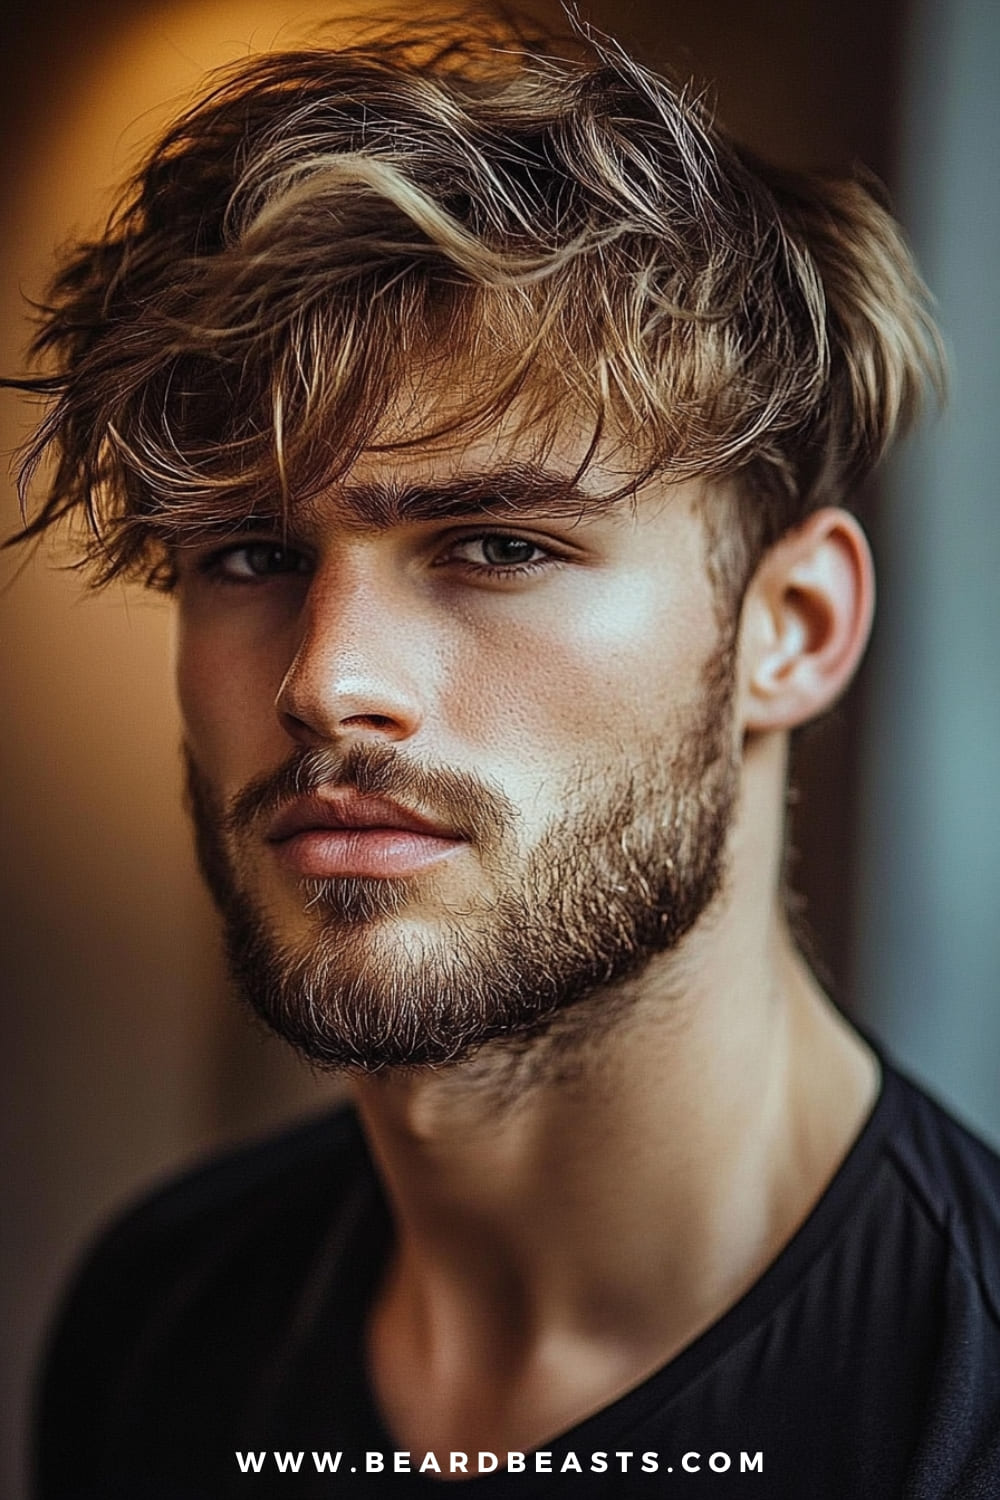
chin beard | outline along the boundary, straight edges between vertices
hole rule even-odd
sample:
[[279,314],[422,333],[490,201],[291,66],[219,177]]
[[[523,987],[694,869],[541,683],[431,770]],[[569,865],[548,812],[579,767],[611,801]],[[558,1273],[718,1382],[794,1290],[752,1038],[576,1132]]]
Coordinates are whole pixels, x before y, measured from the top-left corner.
[[[318,1066],[368,1072],[456,1063],[488,1043],[539,1036],[573,1005],[639,975],[654,956],[674,950],[720,892],[738,784],[738,760],[732,746],[731,661],[723,683],[706,699],[701,715],[671,750],[653,744],[627,768],[597,765],[565,799],[566,809],[527,856],[517,854],[510,832],[515,811],[495,789],[472,775],[414,767],[390,745],[357,746],[345,755],[298,750],[278,772],[251,785],[225,810],[188,751],[188,790],[201,867],[224,920],[229,965],[239,991],[269,1027]],[[354,785],[361,794],[415,797],[433,811],[463,809],[495,898],[475,915],[449,913],[416,926],[407,916],[413,893],[409,881],[357,877],[302,881],[300,888],[312,925],[308,946],[286,942],[241,871],[237,830],[247,831],[284,798],[332,783]]]

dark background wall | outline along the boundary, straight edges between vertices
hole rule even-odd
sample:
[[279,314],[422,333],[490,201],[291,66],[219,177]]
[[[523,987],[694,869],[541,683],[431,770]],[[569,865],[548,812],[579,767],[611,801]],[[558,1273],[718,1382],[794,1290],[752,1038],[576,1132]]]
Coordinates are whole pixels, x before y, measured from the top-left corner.
[[[318,1105],[331,1089],[243,1023],[225,997],[213,922],[196,880],[178,805],[177,726],[169,691],[170,621],[165,604],[119,591],[80,602],[78,580],[40,555],[22,566],[6,554],[0,605],[6,663],[0,771],[6,799],[3,907],[9,932],[4,976],[8,1074],[2,1098],[12,1165],[1,1284],[8,1343],[0,1402],[7,1426],[0,1492],[19,1497],[26,1384],[47,1306],[79,1243],[120,1196],[193,1152]],[[15,370],[26,333],[22,296],[39,294],[52,244],[100,222],[112,186],[163,114],[162,103],[186,95],[206,66],[301,34],[302,25],[339,8],[290,0],[92,1],[85,10],[68,0],[8,0],[0,31],[3,219],[0,366]],[[684,0],[667,3],[593,3],[588,13],[650,60],[714,82],[721,116],[741,138],[785,164],[841,167],[863,160],[892,185],[906,185],[918,12],[904,0]],[[852,1005],[881,943],[855,893],[872,888],[870,836],[884,806],[885,746],[894,734],[876,712],[893,665],[877,664],[830,719],[804,737],[797,751],[794,869],[821,965],[845,1003]],[[25,432],[31,414],[7,400],[1,441],[8,452]],[[867,499],[877,544],[892,537]],[[16,506],[8,489],[4,529],[12,525]]]

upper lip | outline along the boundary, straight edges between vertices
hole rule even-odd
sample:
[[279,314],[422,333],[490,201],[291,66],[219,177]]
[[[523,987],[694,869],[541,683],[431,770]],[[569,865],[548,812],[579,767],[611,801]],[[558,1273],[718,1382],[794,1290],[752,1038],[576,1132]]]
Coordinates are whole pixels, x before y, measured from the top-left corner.
[[365,796],[347,787],[322,794],[313,794],[297,798],[281,809],[270,822],[266,837],[271,842],[283,842],[302,832],[313,830],[348,830],[382,828],[395,829],[436,837],[458,837],[453,830],[418,814],[386,798]]

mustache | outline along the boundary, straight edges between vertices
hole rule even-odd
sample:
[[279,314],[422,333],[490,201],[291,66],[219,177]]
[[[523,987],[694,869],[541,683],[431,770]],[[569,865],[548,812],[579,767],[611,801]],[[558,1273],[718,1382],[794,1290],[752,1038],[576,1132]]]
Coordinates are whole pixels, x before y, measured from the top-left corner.
[[420,811],[487,852],[495,849],[518,816],[516,807],[496,785],[474,773],[427,767],[409,760],[391,746],[356,744],[342,753],[330,748],[295,750],[281,766],[252,780],[232,798],[222,818],[223,829],[230,835],[250,831],[261,818],[271,816],[295,798],[319,793],[323,788],[350,787],[363,796],[387,798],[413,811]]

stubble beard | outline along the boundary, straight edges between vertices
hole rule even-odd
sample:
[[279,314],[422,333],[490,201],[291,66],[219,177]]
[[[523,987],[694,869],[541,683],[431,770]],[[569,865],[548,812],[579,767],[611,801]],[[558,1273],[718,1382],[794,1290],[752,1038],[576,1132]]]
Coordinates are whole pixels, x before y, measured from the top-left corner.
[[[673,951],[711,905],[723,886],[727,840],[738,790],[738,761],[732,743],[732,649],[714,659],[700,711],[669,749],[651,743],[630,760],[583,771],[541,839],[527,856],[515,853],[516,811],[497,788],[471,774],[418,768],[389,745],[357,746],[345,755],[300,749],[276,774],[254,782],[225,807],[187,752],[188,795],[201,868],[224,921],[228,961],[236,987],[262,1021],[317,1066],[370,1073],[387,1068],[437,1067],[465,1060],[488,1043],[519,1045],[554,1029],[554,1022],[600,991],[620,992],[657,955]],[[293,944],[283,936],[244,871],[239,834],[259,839],[262,814],[293,794],[306,794],[329,784],[349,784],[365,795],[412,799],[465,825],[490,887],[489,896],[420,924],[407,920],[414,889],[407,879],[349,877],[299,882],[311,937]]]

